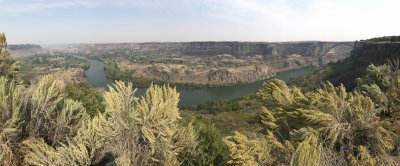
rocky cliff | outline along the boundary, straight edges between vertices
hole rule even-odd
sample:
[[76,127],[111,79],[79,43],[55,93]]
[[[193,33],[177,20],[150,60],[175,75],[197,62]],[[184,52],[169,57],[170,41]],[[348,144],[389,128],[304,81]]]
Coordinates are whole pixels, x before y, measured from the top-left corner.
[[[389,61],[394,60],[400,60],[400,41],[393,42],[391,41],[371,41],[376,39],[371,39],[369,40],[356,42],[353,51],[351,52],[351,56],[342,63],[339,63],[336,68],[341,68],[348,70],[340,75],[340,79],[345,81],[348,87],[352,88],[356,86],[354,81],[355,79],[364,75],[366,67],[371,64],[377,65],[381,65]],[[338,78],[335,82],[339,82]],[[341,71],[340,69],[337,71]]]
[[[358,41],[354,43],[354,47],[351,52],[349,57],[337,63],[327,66],[323,68],[314,75],[310,76],[305,79],[300,79],[296,81],[299,85],[301,81],[302,82],[306,82],[306,80],[316,80],[317,83],[325,81],[329,81],[336,85],[344,84],[348,89],[352,89],[356,86],[355,79],[363,76],[367,67],[371,64],[377,65],[381,65],[386,63],[391,60],[400,60],[400,36],[391,36],[389,37],[384,37]],[[311,85],[316,87],[319,85]]]
[[129,43],[107,44],[94,44],[89,46],[88,49],[93,52],[104,51],[118,51],[122,50],[130,52],[144,52],[148,53],[155,52],[159,52],[191,56],[210,57],[225,54],[233,55],[233,56],[244,59],[250,56],[262,55],[265,61],[270,61],[272,66],[283,69],[287,67],[314,65],[321,65],[343,59],[349,56],[353,46],[353,42],[293,42],[275,43],[253,42],[185,42],[183,43]]
[[222,69],[211,69],[206,75],[207,79],[204,80],[209,84],[226,84],[243,83],[266,79],[267,78],[274,74],[273,70],[271,69],[267,66],[255,66],[251,68],[246,70],[242,70]]
[[377,42],[373,42],[366,40],[368,41],[363,41],[357,42],[355,43],[353,51],[352,50],[351,55],[348,60],[353,62],[351,63],[360,67],[366,67],[370,64],[380,65],[387,62],[389,60],[399,59],[400,57],[400,41],[396,42],[385,41]]

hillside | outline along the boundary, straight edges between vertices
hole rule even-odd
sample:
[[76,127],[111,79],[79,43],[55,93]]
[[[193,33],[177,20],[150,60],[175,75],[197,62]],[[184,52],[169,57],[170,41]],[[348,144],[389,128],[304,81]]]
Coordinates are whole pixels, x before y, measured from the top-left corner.
[[48,74],[53,74],[57,80],[63,80],[67,82],[82,83],[87,81],[84,74],[84,70],[90,66],[88,62],[70,55],[51,50],[47,50],[39,45],[33,44],[15,44],[6,46],[11,57],[18,60],[21,64],[21,69],[17,75],[27,82],[36,82],[41,77]]

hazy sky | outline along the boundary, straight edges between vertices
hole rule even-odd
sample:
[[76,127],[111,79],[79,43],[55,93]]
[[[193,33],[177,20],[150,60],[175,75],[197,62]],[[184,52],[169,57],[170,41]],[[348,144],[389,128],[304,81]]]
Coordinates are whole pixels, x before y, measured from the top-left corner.
[[0,30],[6,33],[9,43],[33,43],[40,44],[63,43],[91,43],[114,42],[179,41],[289,41],[312,40],[335,41],[350,41],[388,35],[399,35],[400,31],[399,10],[400,0],[107,0],[0,0]]

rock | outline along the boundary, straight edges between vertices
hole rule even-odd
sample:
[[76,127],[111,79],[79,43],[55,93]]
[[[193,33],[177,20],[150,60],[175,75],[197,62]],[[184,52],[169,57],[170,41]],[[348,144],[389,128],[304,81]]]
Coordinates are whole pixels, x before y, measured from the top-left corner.
[[216,70],[210,70],[208,74],[208,81],[213,82],[230,82],[236,80],[236,77],[231,72],[226,69],[220,69]]

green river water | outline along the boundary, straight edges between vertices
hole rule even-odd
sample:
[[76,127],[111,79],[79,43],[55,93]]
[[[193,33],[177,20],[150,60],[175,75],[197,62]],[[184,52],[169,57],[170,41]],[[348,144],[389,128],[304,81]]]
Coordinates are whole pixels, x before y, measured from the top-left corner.
[[[225,99],[232,99],[240,97],[254,94],[256,90],[258,90],[266,80],[250,83],[233,85],[229,86],[219,87],[207,87],[197,88],[177,87],[177,90],[180,94],[180,100],[179,105],[189,105],[206,103],[206,102]],[[90,64],[90,68],[85,71],[85,74],[88,79],[88,82],[91,87],[105,87],[113,81],[107,79],[104,70],[104,65],[101,61],[93,59],[89,59]],[[295,69],[282,72],[275,74],[277,75],[269,79],[275,78],[283,80],[288,81],[293,78],[314,72],[318,68],[314,67],[305,67],[303,68]],[[140,96],[145,93],[146,88],[138,88],[135,94],[136,96]]]

